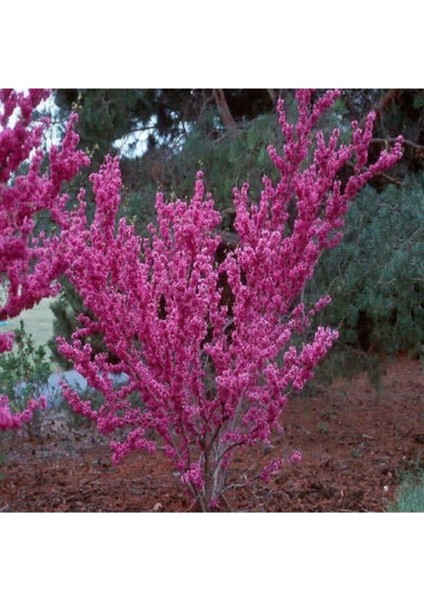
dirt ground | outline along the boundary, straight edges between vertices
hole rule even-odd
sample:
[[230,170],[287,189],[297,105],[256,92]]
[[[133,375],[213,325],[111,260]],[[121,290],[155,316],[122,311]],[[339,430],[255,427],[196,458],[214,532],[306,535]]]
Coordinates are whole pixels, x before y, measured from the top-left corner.
[[[370,383],[364,373],[350,381],[338,380],[329,389],[317,393],[312,398],[296,398],[288,403],[283,418],[284,433],[276,435],[271,448],[257,447],[246,451],[234,460],[228,478],[238,484],[226,497],[226,510],[249,512],[382,512],[394,498],[403,473],[424,468],[424,368],[419,361],[400,356],[396,361],[385,363],[379,394]],[[0,468],[0,511],[15,512],[148,512],[152,511],[177,512],[196,510],[170,463],[161,453],[153,455],[131,454],[120,465],[112,465],[107,442],[88,426],[70,427],[69,420],[51,414],[44,417],[41,439],[30,441],[24,432],[3,435],[0,442],[0,451],[6,458]],[[283,455],[287,456],[298,449],[304,454],[302,462],[286,466],[267,483],[257,479],[247,486],[242,474],[257,472],[272,459]]]

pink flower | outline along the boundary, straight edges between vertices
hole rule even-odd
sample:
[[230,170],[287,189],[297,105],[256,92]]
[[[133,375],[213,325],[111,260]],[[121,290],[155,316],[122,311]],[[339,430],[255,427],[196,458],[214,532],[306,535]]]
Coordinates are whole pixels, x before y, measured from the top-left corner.
[[301,452],[298,450],[297,450],[293,452],[293,454],[288,458],[289,462],[293,463],[297,463],[303,460],[303,456]]
[[271,476],[271,475],[275,474],[280,470],[284,463],[285,462],[283,458],[282,458],[275,460],[271,461],[268,465],[265,466],[261,473],[261,479],[267,482],[268,482]]
[[[313,317],[332,301],[327,295],[310,308],[299,301],[323,251],[339,243],[345,215],[354,196],[376,172],[392,167],[401,156],[400,139],[372,165],[366,165],[373,118],[369,117],[363,130],[354,124],[351,144],[340,145],[340,134],[336,129],[326,142],[324,134],[313,130],[322,114],[330,107],[340,92],[331,90],[314,102],[310,89],[297,92],[298,121],[289,124],[283,102],[278,103],[279,122],[285,143],[281,153],[269,146],[269,155],[280,176],[275,182],[264,176],[262,193],[256,202],[250,198],[248,184],[234,190],[235,226],[239,244],[225,248],[224,257],[217,258],[224,243],[219,232],[220,216],[205,188],[203,173],[197,173],[192,199],[166,202],[162,193],[156,195],[156,224],[149,227],[149,236],[142,240],[124,219],[118,220],[121,181],[118,160],[109,156],[92,180],[96,210],[92,224],[88,225],[84,218],[84,198],[67,232],[66,274],[76,288],[93,317],[84,319],[71,341],[59,340],[59,349],[104,397],[103,407],[90,413],[103,433],[123,431],[126,437],[112,442],[117,459],[133,449],[154,450],[150,439],[159,437],[167,455],[172,457],[184,483],[190,486],[204,508],[219,500],[233,454],[244,447],[269,442],[273,431],[278,428],[291,389],[302,389],[338,338],[337,332],[323,326],[314,330]],[[95,355],[88,340],[92,334],[101,335],[114,359],[111,363],[106,355]],[[116,390],[107,374],[125,372],[129,382]],[[349,161],[356,165],[355,172],[343,187],[339,173]],[[282,464],[281,460],[268,465],[263,475],[267,477]],[[72,397],[73,405],[90,415],[89,407]],[[298,451],[288,461],[295,462],[301,458]]]
[[[0,307],[0,321],[19,315],[22,310],[31,308],[43,298],[56,295],[60,289],[56,279],[65,271],[64,254],[63,250],[66,245],[66,230],[70,223],[70,215],[65,209],[65,198],[62,194],[62,184],[71,180],[78,171],[90,161],[81,150],[77,150],[78,137],[73,130],[77,117],[71,115],[61,147],[54,146],[47,155],[43,152],[41,144],[42,135],[49,123],[44,119],[34,128],[32,121],[33,111],[41,101],[50,95],[47,90],[31,90],[26,94],[10,90],[0,90],[0,283],[7,293],[4,305]],[[0,405],[0,428],[16,427],[30,418],[34,408],[31,404],[20,414],[12,415],[7,400],[3,396]],[[37,215],[42,211],[49,211],[58,228],[58,233],[49,237],[45,233],[35,234]],[[0,334],[0,352],[12,350],[13,334]],[[21,173],[20,169],[26,162],[29,167]],[[47,167],[43,167],[43,162],[47,162]]]
[[187,471],[182,474],[181,478],[182,482],[188,485],[193,485],[196,490],[200,490],[203,487],[204,483],[202,470],[199,464],[196,463],[190,467]]

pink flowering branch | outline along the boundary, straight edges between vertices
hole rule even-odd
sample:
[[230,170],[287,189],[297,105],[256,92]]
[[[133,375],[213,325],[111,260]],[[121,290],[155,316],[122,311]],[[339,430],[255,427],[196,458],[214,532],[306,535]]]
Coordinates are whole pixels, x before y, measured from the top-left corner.
[[[102,393],[105,401],[97,411],[69,387],[64,391],[72,408],[94,420],[103,434],[115,434],[112,446],[114,460],[121,460],[129,451],[162,449],[172,458],[184,481],[204,511],[217,505],[226,485],[226,477],[234,452],[257,443],[269,443],[272,431],[280,427],[281,415],[291,390],[301,390],[337,339],[337,331],[322,326],[313,331],[313,317],[332,300],[326,296],[308,309],[301,301],[301,294],[323,251],[337,244],[350,201],[375,173],[391,168],[401,156],[400,138],[391,150],[381,154],[375,165],[368,165],[367,151],[372,132],[373,114],[368,117],[363,131],[354,123],[351,144],[341,146],[339,130],[334,130],[326,142],[323,132],[314,133],[321,114],[331,106],[339,92],[329,91],[313,104],[311,92],[303,90],[297,93],[298,119],[294,125],[288,122],[282,101],[278,103],[279,123],[286,142],[280,154],[271,146],[268,152],[280,175],[276,183],[265,177],[259,202],[250,201],[248,184],[234,190],[235,227],[240,243],[220,262],[217,257],[222,240],[218,230],[221,218],[204,186],[202,172],[197,174],[193,199],[166,203],[162,193],[156,196],[157,221],[147,239],[141,239],[124,219],[117,221],[121,182],[118,161],[109,157],[92,180],[96,201],[96,213],[91,226],[84,220],[84,200],[81,194],[80,219],[74,220],[69,232],[70,247],[68,275],[94,318],[80,316],[81,326],[69,341],[59,338],[59,348],[93,387]],[[89,338],[95,333],[103,336],[109,354],[94,354]],[[355,164],[354,174],[344,184],[338,175],[348,161]],[[281,458],[264,469],[265,478],[281,466],[285,459]],[[113,384],[113,374],[124,373],[127,381],[118,387]],[[224,301],[226,285],[230,291],[230,301]]]
[[[31,90],[27,93],[19,93],[13,90],[0,90],[0,283],[5,299],[0,309],[0,321],[18,316],[22,310],[31,308],[43,298],[53,296],[60,290],[56,279],[64,270],[64,254],[61,249],[64,243],[70,215],[65,209],[67,196],[61,192],[64,183],[70,181],[89,161],[85,154],[77,149],[78,137],[73,129],[77,115],[71,116],[61,145],[52,147],[48,153],[42,150],[42,137],[49,125],[48,120],[44,119],[36,126],[33,121],[33,110],[50,95],[46,90]],[[0,430],[17,427],[30,419],[32,412],[43,404],[43,399],[31,400],[24,411],[13,415],[6,397],[2,396],[0,402]],[[45,232],[35,233],[37,217],[43,210],[50,213],[58,232],[48,236]],[[0,334],[0,352],[11,350],[13,345],[13,333]]]

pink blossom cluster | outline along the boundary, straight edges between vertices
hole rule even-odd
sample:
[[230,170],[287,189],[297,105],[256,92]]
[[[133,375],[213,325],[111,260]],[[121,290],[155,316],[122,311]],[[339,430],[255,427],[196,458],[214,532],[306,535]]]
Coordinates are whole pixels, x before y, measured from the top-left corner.
[[19,428],[25,423],[31,420],[33,414],[36,409],[44,408],[46,405],[46,398],[42,395],[36,399],[31,399],[29,400],[25,409],[19,413],[13,413],[10,408],[9,399],[5,395],[0,395],[0,431]]
[[[192,200],[167,202],[160,192],[156,197],[157,224],[150,226],[149,237],[142,240],[124,218],[117,221],[121,183],[118,160],[108,157],[98,174],[92,175],[96,206],[94,221],[89,224],[85,218],[84,193],[80,194],[80,208],[67,233],[69,245],[67,275],[77,289],[92,317],[80,316],[81,325],[70,340],[58,339],[60,349],[92,387],[103,393],[104,403],[96,411],[71,388],[64,390],[71,407],[94,420],[102,433],[116,435],[112,445],[115,461],[133,450],[155,451],[158,447],[173,458],[183,480],[204,510],[216,505],[225,489],[227,470],[236,451],[259,442],[269,443],[272,431],[279,428],[282,412],[291,389],[300,390],[313,375],[314,367],[325,357],[337,338],[337,332],[324,326],[313,331],[313,317],[332,300],[327,296],[308,309],[301,300],[304,286],[311,277],[322,252],[340,242],[344,216],[357,192],[378,172],[392,167],[401,156],[401,138],[372,165],[367,164],[374,114],[369,115],[363,130],[354,122],[351,143],[340,144],[340,131],[334,130],[328,139],[316,129],[319,119],[339,95],[331,90],[313,103],[310,90],[297,92],[298,120],[289,124],[282,100],[278,103],[279,122],[285,142],[281,152],[269,146],[269,154],[280,175],[276,182],[265,176],[259,201],[250,200],[248,184],[234,190],[235,226],[239,241],[220,263],[216,254],[222,238],[219,232],[220,217],[199,171]],[[109,353],[95,354],[89,340],[93,334],[101,334]],[[354,165],[351,177],[343,183],[339,173],[348,162]],[[113,375],[124,372],[127,382],[116,387]],[[231,302],[224,301],[224,285],[231,289]],[[268,476],[283,462],[278,460],[270,466]],[[301,456],[295,453],[290,460],[297,461]]]
[[299,450],[295,450],[287,459],[284,457],[280,457],[277,459],[271,460],[263,469],[260,476],[264,481],[269,481],[271,475],[278,473],[281,469],[287,462],[290,463],[295,464],[303,460],[303,455]]
[[[26,93],[12,90],[0,90],[0,286],[5,299],[0,309],[0,321],[19,315],[22,310],[31,308],[43,298],[55,295],[59,289],[57,278],[64,270],[65,253],[61,249],[64,243],[63,235],[68,225],[69,215],[65,208],[68,197],[62,191],[63,184],[72,180],[75,175],[89,160],[82,151],[77,149],[79,138],[73,130],[76,116],[72,116],[68,123],[63,141],[60,146],[53,146],[49,152],[43,151],[42,138],[50,123],[45,119],[34,125],[33,110],[50,95],[46,90],[30,90]],[[32,400],[21,414],[12,414],[6,398],[2,396],[0,403],[0,430],[15,427],[28,420],[35,408],[42,405],[43,401]],[[35,234],[36,219],[41,211],[48,211],[56,225],[57,232],[49,236],[44,232]],[[0,352],[11,350],[13,345],[13,333],[0,334]],[[47,166],[42,165],[48,159]]]

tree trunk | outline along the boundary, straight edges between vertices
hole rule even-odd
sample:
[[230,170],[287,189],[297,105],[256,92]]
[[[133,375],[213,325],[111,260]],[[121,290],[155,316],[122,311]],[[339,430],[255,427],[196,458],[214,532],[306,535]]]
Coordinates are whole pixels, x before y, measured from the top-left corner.
[[232,115],[227,102],[224,91],[220,89],[213,90],[213,94],[218,110],[220,116],[224,124],[228,131],[233,132],[237,129],[236,123]]

